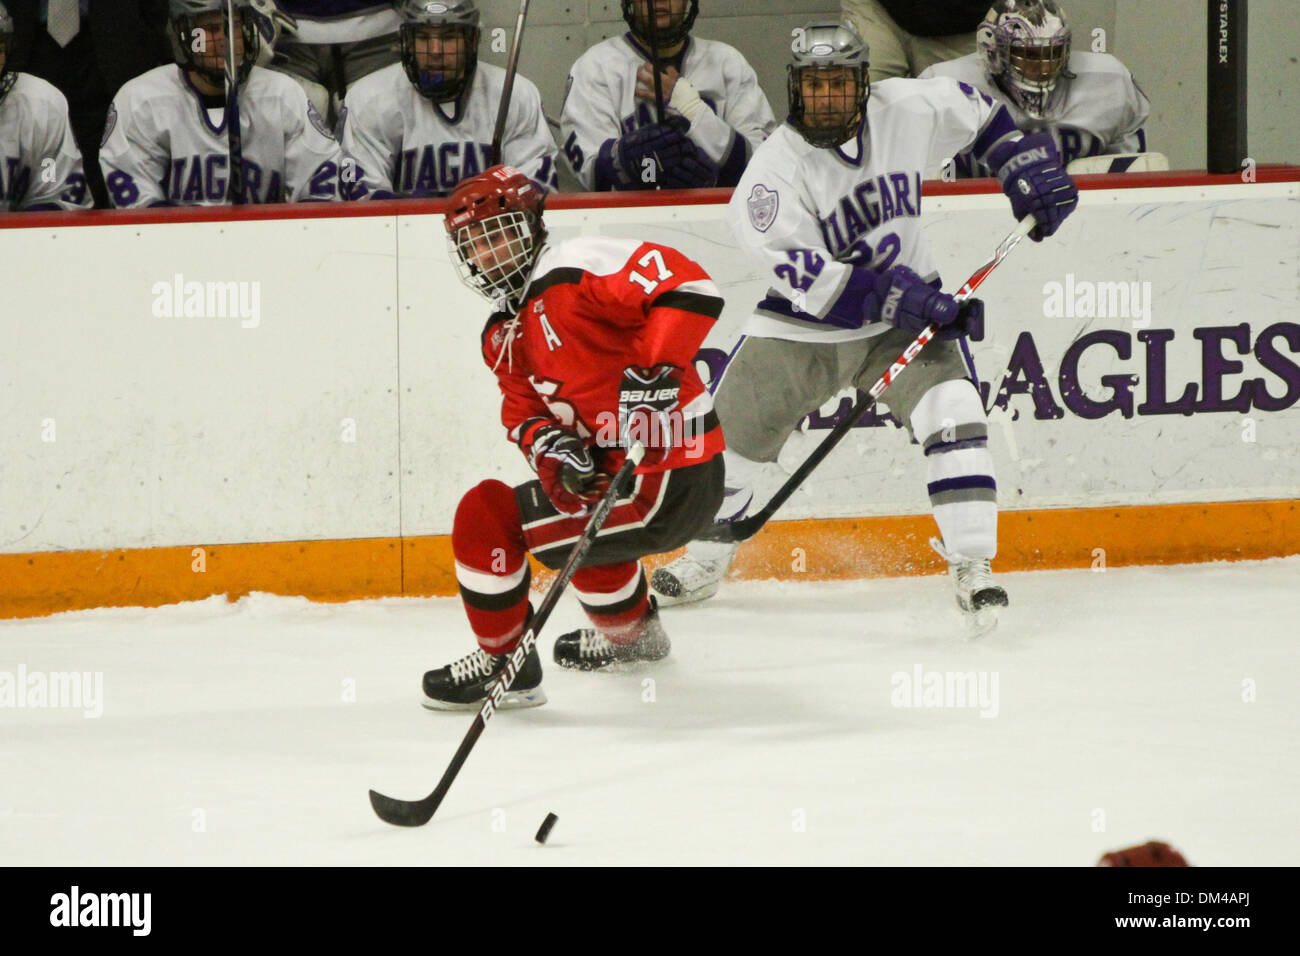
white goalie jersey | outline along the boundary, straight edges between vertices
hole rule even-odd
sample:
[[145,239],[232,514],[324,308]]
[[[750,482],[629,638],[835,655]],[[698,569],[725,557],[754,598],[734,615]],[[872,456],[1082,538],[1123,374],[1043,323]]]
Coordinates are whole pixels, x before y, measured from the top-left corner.
[[[719,167],[719,185],[734,185],[751,155],[777,124],[752,68],[738,51],[725,43],[690,37],[674,63],[707,106],[690,126],[688,137]],[[627,34],[602,41],[583,54],[574,64],[568,77],[560,121],[564,152],[585,190],[595,190],[595,162],[604,143],[656,122],[654,105],[635,97],[637,71],[649,58]]]
[[[1107,154],[1147,152],[1144,126],[1150,114],[1150,101],[1137,85],[1128,69],[1112,55],[1087,52],[1073,52],[1059,82],[1065,85],[1064,95],[1050,119],[1038,120],[1027,115],[988,78],[983,59],[978,53],[933,65],[922,72],[921,77],[946,76],[966,83],[1006,106],[1017,125],[1026,132],[1049,131],[1056,142],[1063,167],[1078,158]],[[994,174],[967,152],[953,156],[957,178],[990,176]]]
[[[447,196],[462,179],[478,174],[491,165],[490,156],[496,118],[504,87],[505,70],[479,61],[468,94],[458,103],[436,104],[419,94],[400,63],[383,68],[357,81],[348,92],[341,121],[341,143],[345,158],[344,183],[348,199]],[[556,145],[545,118],[540,92],[529,79],[516,73],[502,142],[501,162],[525,173],[544,192],[557,190]]]
[[85,177],[82,158],[70,129],[66,99],[56,88],[44,80],[29,74],[19,72],[12,74],[12,84],[7,93],[0,92],[0,211],[89,209],[92,204]]
[[[167,64],[124,83],[110,107],[100,159],[110,200],[115,207],[132,208],[165,205],[219,205],[227,202],[229,147],[224,105],[208,107],[181,67]],[[254,66],[238,94],[245,183],[249,202],[262,203],[338,200],[342,154],[338,144],[296,81],[280,73]]]
[[740,246],[763,270],[772,285],[744,327],[744,334],[790,340],[836,342],[869,337],[886,330],[880,321],[849,329],[836,324],[840,315],[850,323],[862,314],[872,273],[906,265],[928,282],[939,278],[921,225],[923,173],[947,157],[972,146],[978,154],[1021,137],[1006,111],[970,87],[946,78],[927,79],[890,79],[871,85],[864,128],[856,139],[836,148],[815,148],[787,123],[778,128],[754,155],[729,204],[727,218]]

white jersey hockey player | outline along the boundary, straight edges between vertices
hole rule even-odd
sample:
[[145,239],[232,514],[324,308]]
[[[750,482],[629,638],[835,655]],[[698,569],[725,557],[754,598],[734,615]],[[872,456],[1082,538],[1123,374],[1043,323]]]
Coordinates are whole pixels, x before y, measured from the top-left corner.
[[[169,0],[169,28],[177,65],[161,66],[123,84],[110,107],[100,159],[110,200],[115,207],[174,205],[219,205],[230,201],[228,132],[226,126],[224,0]],[[247,0],[234,0],[236,23],[233,36],[239,79],[238,99],[246,202],[331,201],[338,199],[341,149],[299,84],[286,75],[254,66],[259,40]]]
[[[996,554],[996,489],[984,407],[956,339],[982,322],[983,304],[973,298],[961,304],[943,292],[922,227],[922,172],[966,147],[997,170],[1017,218],[1035,217],[1032,239],[1051,235],[1077,204],[1077,190],[1062,168],[1050,136],[1021,134],[1004,107],[950,79],[890,79],[868,87],[866,45],[849,24],[813,23],[806,25],[789,71],[790,119],[759,148],[733,195],[727,214],[741,250],[767,270],[772,285],[743,330],[747,336],[729,364],[714,397],[726,438],[726,497],[716,520],[733,521],[746,513],[760,467],[773,461],[803,416],[850,384],[867,390],[929,323],[941,330],[881,397],[895,417],[909,428],[924,451],[929,499],[943,539],[935,545],[948,558],[960,606],[988,628],[1008,597],[992,580],[989,561]],[[697,600],[715,593],[736,546],[693,541],[686,556],[656,572],[651,582],[664,604]]]
[[[751,66],[737,50],[724,43],[692,37],[688,34],[698,12],[698,0],[622,0],[622,11],[630,32],[598,43],[575,61],[568,78],[560,122],[564,152],[585,190],[676,188],[735,185],[754,151],[775,126],[775,119]],[[650,50],[653,45],[659,55],[664,122],[659,122]],[[648,16],[652,2],[657,16]]]
[[[1056,0],[997,0],[977,32],[978,53],[930,66],[920,77],[947,76],[974,87],[1006,106],[1019,127],[1027,131],[1046,131],[1052,135],[1065,165],[1081,157],[1147,152],[1144,126],[1150,114],[1150,102],[1125,66],[1110,54],[1071,51],[1071,31],[1064,12]],[[988,176],[993,174],[967,150],[953,157],[957,177]]]
[[[459,182],[492,166],[491,150],[497,114],[504,88],[505,70],[477,60],[480,14],[473,0],[406,0],[401,6],[401,62],[377,71],[357,81],[348,92],[341,121],[343,150],[347,160],[343,176],[349,199],[447,196]],[[545,118],[540,93],[531,81],[516,73],[501,144],[501,162],[525,172],[543,193],[557,189],[556,146]]]
[[66,98],[44,79],[9,69],[10,44],[14,33],[14,20],[0,2],[0,212],[91,208],[92,200],[88,190],[80,154],[70,128]]

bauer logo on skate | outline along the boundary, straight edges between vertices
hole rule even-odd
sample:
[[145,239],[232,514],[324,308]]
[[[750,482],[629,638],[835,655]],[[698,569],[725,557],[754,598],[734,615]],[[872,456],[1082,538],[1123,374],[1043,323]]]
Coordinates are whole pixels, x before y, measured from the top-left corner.
[[150,289],[153,299],[151,311],[156,318],[238,318],[242,328],[257,328],[261,321],[261,283],[257,281],[186,281],[184,274],[176,273],[170,281],[155,282]]

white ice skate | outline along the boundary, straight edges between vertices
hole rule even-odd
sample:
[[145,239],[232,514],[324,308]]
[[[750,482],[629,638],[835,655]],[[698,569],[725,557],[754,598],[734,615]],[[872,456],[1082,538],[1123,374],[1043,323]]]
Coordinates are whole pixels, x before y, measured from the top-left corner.
[[654,571],[649,585],[656,596],[661,607],[698,602],[713,596],[718,590],[721,581],[729,569],[738,545],[723,545],[714,543],[701,554],[697,549],[699,545],[692,545],[686,554],[665,566]]
[[948,562],[950,575],[954,583],[957,602],[965,617],[969,636],[978,637],[988,633],[997,627],[999,617],[999,609],[1008,606],[1009,600],[1005,590],[1000,586],[994,583],[989,559],[969,558],[948,552],[940,538],[930,538],[930,545]]

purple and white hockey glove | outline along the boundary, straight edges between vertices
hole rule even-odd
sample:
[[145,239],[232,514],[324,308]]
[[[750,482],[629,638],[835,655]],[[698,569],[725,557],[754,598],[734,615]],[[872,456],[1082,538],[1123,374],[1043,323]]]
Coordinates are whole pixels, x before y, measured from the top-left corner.
[[879,319],[892,326],[917,334],[932,323],[940,328],[940,338],[955,338],[972,331],[977,337],[983,334],[983,302],[977,299],[968,299],[962,302],[925,282],[912,270],[904,266],[897,266],[879,275],[876,281],[875,301],[879,303]]
[[1049,133],[1034,133],[1004,147],[994,159],[997,164],[997,177],[1010,200],[1016,220],[1023,220],[1026,215],[1033,215],[1037,223],[1030,236],[1035,242],[1051,236],[1078,205],[1078,189],[1063,167],[1054,141]]
[[598,167],[604,166],[613,188],[623,190],[666,188],[692,188],[715,185],[718,169],[695,145],[677,125],[665,123],[642,127],[608,144],[598,161]]

